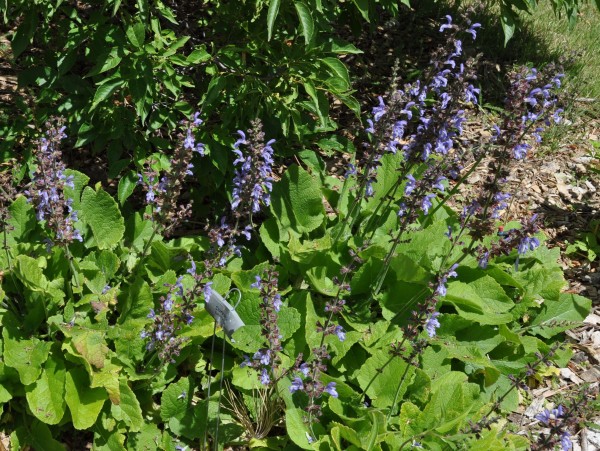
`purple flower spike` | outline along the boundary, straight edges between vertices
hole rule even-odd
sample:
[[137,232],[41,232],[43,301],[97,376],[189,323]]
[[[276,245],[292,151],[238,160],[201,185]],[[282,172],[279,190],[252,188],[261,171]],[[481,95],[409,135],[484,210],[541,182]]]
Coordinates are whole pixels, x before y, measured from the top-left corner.
[[339,397],[338,396],[338,394],[336,390],[336,384],[335,382],[332,382],[328,383],[324,390],[327,393],[331,396],[335,398]]
[[432,206],[431,198],[435,198],[435,194],[427,194],[423,199],[421,203],[421,207],[423,211],[423,212],[426,216]]
[[297,391],[301,391],[305,389],[304,388],[303,382],[299,377],[295,377],[297,378],[294,378],[290,387],[289,388],[290,392],[293,393]]
[[407,181],[405,188],[405,195],[408,196],[413,192],[416,187],[416,181],[413,175],[410,174],[405,177],[409,180]]
[[424,328],[428,334],[430,338],[431,338],[435,337],[437,328],[439,328],[440,324],[437,318],[439,316],[439,312],[433,312],[426,321]]
[[439,32],[444,32],[444,30],[453,28],[452,27],[452,18],[450,15],[446,15],[447,23],[442,25],[439,30]]
[[262,373],[261,371],[260,382],[264,385],[268,385],[270,382],[270,378],[266,369],[263,368]]
[[206,283],[203,289],[203,293],[205,301],[205,302],[209,302],[212,294],[212,283],[214,282],[206,282]]
[[341,342],[345,341],[346,337],[346,334],[342,326],[338,325],[337,327],[336,325],[334,332],[338,337]]
[[481,27],[481,24],[479,23],[473,23],[466,32],[472,35],[474,41],[476,38],[476,29]]

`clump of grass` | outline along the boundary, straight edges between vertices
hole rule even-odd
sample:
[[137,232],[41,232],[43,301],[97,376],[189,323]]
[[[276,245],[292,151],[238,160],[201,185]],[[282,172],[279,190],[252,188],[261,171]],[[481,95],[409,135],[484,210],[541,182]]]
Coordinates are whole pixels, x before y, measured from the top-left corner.
[[592,3],[582,3],[577,23],[571,26],[565,16],[556,17],[549,2],[541,2],[533,15],[523,14],[523,25],[534,34],[543,38],[549,50],[553,53],[565,55],[574,54],[575,63],[567,71],[568,78],[577,89],[580,97],[593,98],[600,103],[600,79],[597,75],[600,70],[600,19],[600,13]]

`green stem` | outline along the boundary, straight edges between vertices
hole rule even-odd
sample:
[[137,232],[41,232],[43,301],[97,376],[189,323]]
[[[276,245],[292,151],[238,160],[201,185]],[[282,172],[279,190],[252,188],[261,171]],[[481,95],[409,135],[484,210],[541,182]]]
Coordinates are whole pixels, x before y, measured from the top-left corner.
[[389,423],[394,407],[396,404],[399,394],[401,388],[405,380],[409,370],[411,366],[411,364],[407,362],[407,365],[401,377],[395,392],[394,398],[391,406],[386,418],[386,424],[390,424]]

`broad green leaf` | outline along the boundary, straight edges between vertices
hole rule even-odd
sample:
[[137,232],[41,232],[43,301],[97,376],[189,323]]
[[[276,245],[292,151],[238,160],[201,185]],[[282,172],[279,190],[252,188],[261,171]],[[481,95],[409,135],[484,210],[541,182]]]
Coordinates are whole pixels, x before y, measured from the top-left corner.
[[141,278],[137,278],[124,292],[125,297],[124,300],[120,300],[120,308],[122,313],[118,321],[120,325],[131,319],[141,319],[146,318],[154,304],[151,289],[147,282]]
[[119,379],[120,403],[117,405],[112,405],[111,410],[116,418],[125,422],[132,432],[137,432],[141,430],[145,424],[141,408],[138,400],[135,394],[129,386],[125,377]]
[[24,195],[19,195],[9,208],[10,216],[8,221],[9,227],[7,228],[9,239],[19,242],[24,242],[27,238],[31,231],[35,230],[36,222],[36,217],[33,206],[28,202]]
[[186,412],[190,408],[193,392],[193,388],[191,378],[180,378],[178,382],[170,384],[162,393],[161,398],[160,416],[166,422],[171,418]]
[[106,357],[109,351],[105,338],[105,334],[99,331],[85,328],[72,328],[72,339],[71,343],[75,350],[91,365],[97,369],[100,369],[104,367]]
[[320,59],[323,63],[327,65],[332,72],[336,75],[338,79],[341,79],[346,87],[345,89],[349,89],[350,85],[350,80],[348,71],[346,67],[339,59],[332,57],[326,57]]
[[272,37],[272,33],[275,21],[279,11],[281,0],[269,0],[269,6],[267,16],[267,23],[268,41],[270,41]]
[[92,372],[91,377],[91,388],[103,388],[107,391],[109,398],[113,405],[118,405],[121,401],[120,383],[119,379],[122,368],[121,366],[115,364],[108,360],[106,360],[100,370]]
[[193,50],[187,57],[187,61],[191,64],[198,64],[203,63],[208,61],[213,57],[207,51],[204,44]]
[[136,175],[133,171],[129,171],[128,173],[120,178],[118,185],[118,200],[121,205],[130,197],[134,190],[137,184],[137,179]]
[[21,19],[19,24],[13,36],[11,43],[13,57],[16,59],[27,47],[31,42],[36,31],[39,20],[39,13],[36,7],[26,9],[27,11]]
[[96,191],[89,187],[85,187],[82,197],[82,219],[89,225],[92,230],[96,244],[101,249],[112,249],[120,242],[123,237],[125,229],[124,221],[117,204],[113,198],[106,192],[100,188]]
[[302,1],[294,1],[294,5],[300,21],[303,35],[305,40],[305,44],[309,45],[313,37],[314,31],[314,24],[312,16],[310,12],[310,8]]
[[80,430],[84,430],[93,426],[107,398],[107,394],[105,390],[101,388],[91,388],[87,372],[82,367],[76,367],[69,370],[66,375],[66,402],[71,413],[72,421],[74,428]]
[[108,98],[119,88],[124,84],[124,80],[117,78],[112,78],[114,79],[109,79],[103,82],[103,84],[99,85],[94,96],[92,103],[90,107],[90,112],[97,108],[99,104]]
[[[142,451],[151,451],[157,449],[157,444],[161,443],[162,439],[161,435],[161,431],[156,424],[144,422],[138,434],[129,434],[127,442],[131,449]],[[170,437],[169,440],[172,444],[172,451],[176,451],[174,442]],[[169,448],[164,447],[159,449],[169,450]]]
[[366,22],[370,22],[371,20],[369,12],[369,1],[367,0],[353,0],[353,2],[359,11],[361,15]]
[[34,337],[31,339],[25,339],[22,337],[13,337],[7,328],[3,328],[2,333],[4,344],[4,349],[3,358],[6,365],[18,371],[20,380],[23,385],[29,385],[35,382],[40,376],[42,372],[42,366],[48,359],[51,343],[42,341]]
[[27,288],[32,291],[43,292],[47,292],[48,282],[36,260],[26,255],[20,255],[16,257],[15,273],[18,278],[25,286]]
[[316,229],[324,222],[325,214],[321,191],[321,184],[318,178],[314,177],[298,166],[292,164],[280,180],[273,188],[271,199],[271,208],[280,225],[280,239],[287,241],[289,230],[302,234]]
[[305,413],[302,409],[296,408],[287,408],[285,416],[285,420],[287,435],[299,448],[309,450],[313,449],[309,442],[309,438],[314,441],[315,437],[311,437],[311,433],[304,420]]
[[65,384],[66,372],[64,363],[60,355],[47,360],[41,375],[33,384],[26,387],[26,398],[31,411],[38,419],[47,424],[58,424],[63,417],[66,409],[65,394]]
[[500,18],[505,37],[504,42],[505,47],[509,40],[513,37],[516,27],[516,22],[515,20],[516,14],[511,7],[502,2],[500,6],[501,8],[501,14]]
[[[11,449],[25,449],[29,448],[38,451],[65,451],[65,447],[60,443],[54,439],[51,431],[47,425],[34,418],[30,424],[27,420],[26,426],[21,426],[16,429],[14,433],[15,437],[11,436]],[[18,443],[19,447],[15,447],[16,443]]]
[[64,190],[65,198],[73,200],[72,206],[75,211],[81,211],[81,194],[84,188],[87,186],[90,179],[87,175],[75,170],[67,169],[65,171],[65,175],[73,178],[73,188],[65,186]]
[[507,324],[513,319],[509,311],[514,305],[512,301],[505,293],[499,284],[492,277],[486,276],[468,284],[454,280],[448,283],[447,292],[444,301],[452,304],[457,310],[460,316],[466,319],[472,320],[484,325],[494,325]]
[[126,34],[130,42],[137,48],[141,48],[144,43],[145,39],[145,28],[144,24],[140,22],[136,22],[136,23],[132,25],[127,28]]
[[589,314],[591,307],[591,300],[579,295],[568,293],[561,293],[558,299],[548,299],[543,303],[541,313],[534,318],[532,325],[537,326],[532,328],[532,332],[545,338],[549,338],[565,330],[573,328],[574,324],[579,324]]
[[357,377],[360,386],[372,400],[373,406],[380,408],[391,407],[397,392],[399,393],[396,401],[401,400],[412,380],[414,372],[414,368],[399,358],[391,356],[387,349],[382,349],[366,360]]

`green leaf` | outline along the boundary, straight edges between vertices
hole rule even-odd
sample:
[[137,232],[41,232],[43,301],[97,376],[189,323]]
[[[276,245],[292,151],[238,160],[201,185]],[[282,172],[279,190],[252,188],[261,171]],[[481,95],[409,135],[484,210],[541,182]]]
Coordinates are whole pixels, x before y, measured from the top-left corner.
[[309,437],[311,437],[311,432],[304,421],[305,412],[301,409],[295,408],[290,409],[286,409],[285,421],[287,434],[296,445],[303,449],[309,450],[313,449],[309,442]]
[[187,57],[187,61],[191,64],[198,64],[203,63],[210,60],[213,57],[207,51],[204,44],[193,50]]
[[130,197],[134,190],[137,184],[137,177],[134,171],[129,171],[128,173],[120,178],[118,185],[118,200],[121,205]]
[[47,361],[40,377],[35,383],[26,387],[26,398],[31,411],[38,419],[47,424],[58,424],[63,417],[66,409],[65,394],[65,386],[66,372],[64,363],[60,356],[56,356],[47,360]]
[[320,180],[296,165],[291,165],[279,182],[273,187],[271,208],[280,225],[280,238],[285,241],[289,239],[288,234],[290,229],[300,234],[309,232],[319,227],[325,219],[325,212],[322,199]]
[[36,218],[34,208],[22,194],[9,206],[10,217],[8,223],[10,227],[8,229],[10,238],[18,242],[22,242],[26,240],[29,234],[35,229],[36,223]]
[[180,378],[178,382],[170,384],[162,393],[161,400],[160,416],[164,421],[168,421],[170,418],[175,417],[187,411],[190,405],[193,392],[192,389],[192,383],[190,378]]
[[302,33],[304,37],[306,46],[308,46],[313,38],[314,30],[314,24],[310,10],[308,6],[304,2],[300,1],[295,1],[294,4],[297,13],[302,27]]
[[281,0],[269,0],[269,6],[267,16],[267,23],[268,41],[270,41],[272,37],[272,33],[275,21],[279,11]]
[[26,255],[20,255],[16,257],[15,273],[18,279],[23,283],[25,287],[32,291],[42,292],[46,292],[48,286],[48,282],[39,265],[38,261]]
[[103,365],[100,371],[93,371],[91,374],[91,388],[104,388],[107,392],[110,400],[114,405],[118,405],[121,401],[119,377],[122,367],[113,363],[109,360],[106,360]]
[[361,389],[366,390],[367,395],[372,399],[373,406],[381,408],[392,406],[397,390],[399,394],[397,400],[401,400],[411,382],[414,371],[414,367],[410,366],[402,360],[391,356],[387,349],[383,349],[378,351],[365,362],[360,371],[357,378]]
[[[65,451],[65,447],[53,438],[52,433],[46,424],[43,423],[36,419],[31,422],[14,430],[17,440],[11,435],[11,449],[27,449],[28,445],[33,449],[40,451]],[[20,446],[18,447],[14,447],[16,441]]]
[[79,211],[81,210],[81,194],[83,190],[87,185],[90,179],[87,175],[75,170],[67,169],[65,171],[65,175],[73,178],[73,188],[65,185],[64,191],[65,197],[69,199],[73,199],[73,203],[72,206],[74,210]]
[[13,56],[16,59],[27,47],[31,42],[36,30],[39,21],[38,17],[39,13],[36,7],[26,9],[26,13],[22,19],[13,36],[11,44]]
[[125,378],[119,378],[120,403],[117,405],[112,405],[111,409],[115,418],[120,419],[125,422],[132,432],[136,432],[141,431],[145,423],[140,405],[138,400],[135,394],[129,386]]
[[467,284],[459,281],[453,281],[448,284],[446,297],[444,302],[448,302],[454,305],[461,317],[475,321],[483,325],[497,325],[509,323],[513,319],[509,311],[514,305],[512,301],[505,293],[501,286],[491,277],[485,276]]
[[80,430],[84,430],[93,426],[107,398],[107,394],[105,390],[101,388],[91,388],[87,372],[82,367],[76,367],[69,370],[66,375],[66,403],[71,413],[72,421],[74,428]]
[[129,40],[135,47],[140,48],[143,46],[145,39],[145,28],[144,24],[140,22],[136,22],[136,23],[132,25],[127,28],[126,34]]
[[581,323],[589,313],[591,308],[591,300],[579,295],[568,293],[561,293],[557,299],[546,299],[543,305],[541,313],[535,317],[532,323],[536,327],[532,328],[532,332],[545,338],[549,338],[565,330],[573,328],[573,322],[577,324]]
[[321,57],[320,61],[327,65],[337,77],[339,79],[341,79],[346,87],[345,89],[349,89],[350,85],[349,73],[346,67],[338,58],[330,57],[322,58]]
[[501,5],[501,22],[505,37],[504,44],[506,46],[509,40],[513,37],[516,27],[516,14],[509,5],[508,7],[504,2]]
[[89,225],[92,230],[96,244],[101,249],[111,249],[115,247],[123,237],[125,229],[124,221],[117,204],[110,194],[99,188],[96,193],[91,187],[85,187],[82,197],[82,219]]
[[103,333],[95,330],[80,329],[78,333],[73,336],[72,343],[77,352],[89,363],[96,368],[99,369],[103,368],[109,349],[106,344]]
[[119,78],[106,79],[101,85],[99,85],[94,96],[92,103],[90,107],[90,112],[97,108],[99,104],[111,96],[117,89],[123,85],[124,81]]
[[51,343],[41,341],[35,337],[27,340],[22,337],[13,337],[7,328],[3,328],[2,334],[4,341],[4,363],[9,367],[14,368],[18,372],[20,380],[23,385],[29,385],[35,382],[40,376],[42,372],[42,366],[48,359]]

